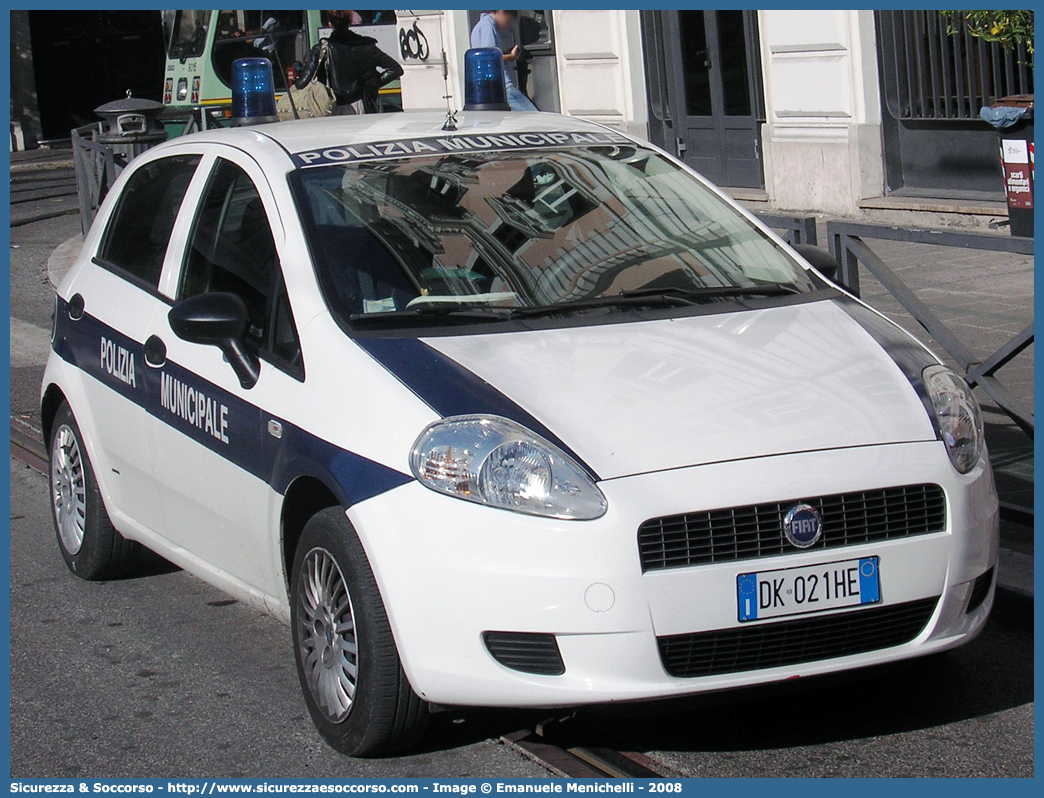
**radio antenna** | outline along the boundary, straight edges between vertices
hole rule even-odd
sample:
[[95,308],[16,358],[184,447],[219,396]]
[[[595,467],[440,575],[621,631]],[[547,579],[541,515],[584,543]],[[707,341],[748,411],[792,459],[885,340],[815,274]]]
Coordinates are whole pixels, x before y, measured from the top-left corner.
[[457,131],[457,121],[454,112],[450,103],[452,96],[450,92],[449,80],[448,63],[445,50],[443,48],[442,53],[442,68],[445,90],[444,98],[446,102],[447,113],[445,122],[442,128],[443,131]]

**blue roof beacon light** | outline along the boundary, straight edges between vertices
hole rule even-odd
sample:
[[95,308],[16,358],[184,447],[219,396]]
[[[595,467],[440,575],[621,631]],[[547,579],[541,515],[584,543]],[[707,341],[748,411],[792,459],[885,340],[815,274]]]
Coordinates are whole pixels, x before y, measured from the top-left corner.
[[464,61],[465,100],[464,111],[511,111],[506,99],[503,59],[501,51],[497,48],[474,48],[466,51]]
[[251,125],[278,121],[273,76],[271,64],[266,58],[245,58],[234,61],[232,67],[232,113],[234,125]]

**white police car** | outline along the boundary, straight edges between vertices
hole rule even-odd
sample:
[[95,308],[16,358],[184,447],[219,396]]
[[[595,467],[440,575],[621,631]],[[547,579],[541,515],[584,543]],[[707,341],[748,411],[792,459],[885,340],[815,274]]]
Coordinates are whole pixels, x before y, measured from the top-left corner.
[[305,121],[196,134],[156,147],[133,161],[108,196],[58,296],[42,398],[57,539],[69,568],[84,579],[104,579],[129,565],[139,544],[290,624],[304,698],[321,733],[338,749],[358,756],[404,748],[421,735],[430,705],[565,706],[681,695],[837,671],[947,650],[972,638],[988,617],[997,552],[998,506],[977,406],[966,385],[905,332],[828,281],[780,239],[674,158],[617,132],[555,114],[462,113],[456,131],[444,132],[442,115],[404,114]]

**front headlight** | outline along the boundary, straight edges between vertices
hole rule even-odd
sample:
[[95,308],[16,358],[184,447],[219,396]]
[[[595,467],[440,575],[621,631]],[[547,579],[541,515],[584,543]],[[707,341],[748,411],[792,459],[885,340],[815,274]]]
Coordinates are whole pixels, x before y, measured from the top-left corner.
[[534,515],[573,520],[596,519],[606,513],[607,503],[602,493],[583,469],[557,447],[517,423],[501,417],[472,415],[447,418],[430,425],[415,442],[411,455],[411,467],[417,480],[430,489],[473,502]]
[[962,378],[944,366],[933,365],[923,369],[922,378],[932,403],[939,432],[954,468],[962,475],[971,471],[979,461],[984,447],[984,433],[981,412],[969,386]]

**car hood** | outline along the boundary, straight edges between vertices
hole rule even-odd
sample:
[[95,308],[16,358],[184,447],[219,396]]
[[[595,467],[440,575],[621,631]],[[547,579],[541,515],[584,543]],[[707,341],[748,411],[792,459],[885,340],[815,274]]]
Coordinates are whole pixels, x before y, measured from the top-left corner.
[[935,439],[933,427],[917,394],[890,356],[836,303],[826,300],[761,309],[679,318],[520,332],[427,338],[423,342],[486,381],[553,432],[602,479],[682,467],[777,454]]

